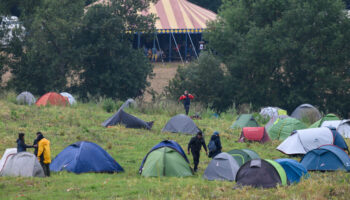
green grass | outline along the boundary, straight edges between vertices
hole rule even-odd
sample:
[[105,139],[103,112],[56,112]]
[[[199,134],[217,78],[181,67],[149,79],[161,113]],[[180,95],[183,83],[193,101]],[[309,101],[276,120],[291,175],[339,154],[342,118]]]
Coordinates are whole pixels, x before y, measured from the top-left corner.
[[[213,181],[207,181],[202,178],[203,173],[210,160],[202,151],[199,171],[194,177],[180,178],[143,178],[138,173],[138,169],[144,156],[155,145],[165,139],[172,139],[176,141],[185,149],[191,136],[168,133],[161,133],[161,129],[171,117],[172,112],[167,112],[161,109],[156,112],[142,108],[128,111],[147,121],[155,121],[152,131],[132,129],[127,129],[121,126],[110,128],[103,128],[100,124],[113,114],[104,111],[101,104],[88,103],[66,108],[52,107],[41,108],[16,105],[9,97],[0,99],[0,155],[6,148],[15,147],[18,132],[26,132],[26,143],[31,144],[37,131],[41,131],[51,142],[51,150],[53,158],[68,145],[81,140],[91,141],[100,145],[125,169],[125,173],[111,174],[99,174],[91,173],[78,175],[66,172],[54,173],[48,178],[0,177],[0,199],[135,199],[350,199],[350,174],[342,172],[328,173],[311,173],[311,178],[296,185],[271,189],[256,189],[247,187],[234,190],[235,182]],[[216,119],[210,118],[207,113],[202,120],[196,120],[197,125],[206,131],[205,140],[209,141],[210,134],[215,130],[220,131],[224,152],[236,148],[251,148],[260,154],[262,158],[277,159],[275,158],[287,157],[275,149],[280,143],[276,141],[262,145],[257,143],[237,143],[239,132],[228,129],[236,117],[227,115],[222,118]],[[181,106],[175,110],[182,111]]]

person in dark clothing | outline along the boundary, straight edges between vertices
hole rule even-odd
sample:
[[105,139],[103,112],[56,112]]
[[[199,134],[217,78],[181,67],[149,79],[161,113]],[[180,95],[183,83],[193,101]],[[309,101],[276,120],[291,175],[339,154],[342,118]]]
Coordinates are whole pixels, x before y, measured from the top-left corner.
[[192,137],[188,145],[188,155],[190,154],[190,150],[191,152],[193,157],[194,167],[194,171],[196,172],[198,168],[199,161],[201,148],[203,146],[206,152],[206,155],[208,155],[207,149],[204,138],[203,139],[202,133],[203,132],[199,131],[196,136]]
[[[208,145],[209,153],[209,157],[212,158],[213,158],[220,153],[221,153],[222,149],[222,147],[220,139],[219,132],[215,131],[211,137],[210,141]],[[212,145],[215,145],[214,150],[212,146]]]
[[26,146],[24,138],[25,134],[23,133],[19,133],[17,141],[16,140],[17,146],[17,153],[24,152],[26,152],[26,149],[29,148],[33,148],[33,146],[27,145]]
[[194,96],[188,93],[187,89],[184,93],[184,95],[182,95],[179,99],[179,101],[183,100],[184,107],[186,112],[186,115],[188,115],[190,107],[191,100],[194,99]]
[[37,138],[33,141],[34,153],[34,155],[37,155],[38,151],[38,144],[39,140],[38,142],[39,135],[43,135],[42,134],[41,132],[37,132],[36,134]]

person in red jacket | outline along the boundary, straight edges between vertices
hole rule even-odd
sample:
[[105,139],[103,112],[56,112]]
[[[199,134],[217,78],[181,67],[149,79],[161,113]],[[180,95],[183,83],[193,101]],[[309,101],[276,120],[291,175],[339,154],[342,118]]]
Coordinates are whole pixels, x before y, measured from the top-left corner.
[[190,106],[191,100],[194,99],[194,96],[188,93],[187,89],[185,92],[184,90],[184,93],[179,99],[180,102],[182,99],[186,113],[186,115],[188,115]]

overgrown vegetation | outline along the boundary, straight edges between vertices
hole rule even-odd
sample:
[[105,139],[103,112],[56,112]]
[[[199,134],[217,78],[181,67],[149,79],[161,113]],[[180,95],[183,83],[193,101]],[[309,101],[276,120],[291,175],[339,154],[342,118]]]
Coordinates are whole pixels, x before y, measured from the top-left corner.
[[[156,121],[151,131],[134,129],[127,129],[121,126],[106,129],[99,124],[112,115],[103,110],[103,100],[84,104],[79,102],[76,107],[42,107],[17,105],[12,102],[16,94],[11,93],[0,96],[0,138],[0,155],[6,148],[15,147],[18,132],[26,132],[26,143],[31,144],[37,131],[42,131],[47,138],[51,141],[52,157],[54,157],[68,145],[81,140],[85,140],[95,142],[105,149],[125,169],[125,173],[115,174],[99,174],[91,173],[78,175],[66,172],[54,173],[48,178],[0,177],[0,199],[14,199],[18,198],[37,199],[41,198],[50,199],[273,199],[348,199],[349,193],[350,174],[342,172],[328,173],[311,173],[311,178],[294,185],[272,189],[256,189],[248,187],[241,189],[233,189],[235,182],[213,181],[207,181],[202,178],[204,171],[210,160],[202,151],[199,171],[195,176],[186,178],[143,178],[138,173],[138,169],[144,156],[154,145],[163,140],[170,139],[177,141],[184,149],[192,136],[187,135],[168,133],[162,133],[161,129],[173,115],[169,110],[179,113],[184,111],[181,104],[142,104],[133,109],[127,109],[128,112],[147,121]],[[275,149],[280,142],[274,141],[266,144],[252,143],[237,143],[240,131],[228,129],[236,117],[234,108],[217,118],[211,116],[212,111],[194,105],[196,110],[190,112],[201,111],[203,120],[195,120],[195,123],[205,131],[205,138],[208,143],[211,132],[216,130],[220,132],[224,152],[236,148],[249,148],[259,153],[262,158],[277,159],[275,158],[287,157]],[[346,142],[350,145],[349,138]]]

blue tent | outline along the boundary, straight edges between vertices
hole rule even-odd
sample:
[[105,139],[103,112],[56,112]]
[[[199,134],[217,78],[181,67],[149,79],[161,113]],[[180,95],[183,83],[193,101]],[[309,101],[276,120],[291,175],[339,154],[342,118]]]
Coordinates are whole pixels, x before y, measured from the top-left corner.
[[333,134],[334,138],[334,142],[333,144],[345,150],[349,151],[348,147],[344,139],[340,133],[335,129],[337,128],[332,127],[328,127],[331,131]]
[[50,165],[50,170],[58,172],[64,170],[71,172],[77,173],[77,174],[81,173],[92,172],[106,172],[111,173],[116,172],[120,172],[124,171],[122,167],[102,148],[98,145],[94,143],[85,141],[82,141],[72,144],[67,147],[61,152],[59,153]]
[[308,179],[309,175],[305,167],[301,164],[295,160],[291,159],[276,159],[275,161],[279,163],[284,169],[286,173],[288,181],[291,183],[298,183],[303,176]]
[[164,147],[168,147],[173,149],[180,153],[185,159],[188,163],[189,163],[188,159],[185,153],[180,145],[176,142],[172,140],[165,140],[152,147],[152,148],[147,154],[144,158],[141,164],[140,169],[141,170],[148,155],[153,151],[160,148]]
[[334,145],[324,145],[317,149],[310,151],[305,155],[301,161],[301,164],[309,171],[327,171],[344,170],[349,172],[350,170],[350,157],[340,148]]

